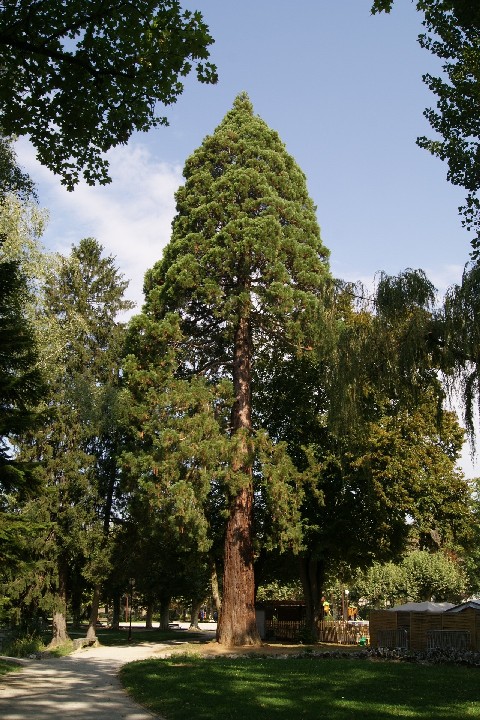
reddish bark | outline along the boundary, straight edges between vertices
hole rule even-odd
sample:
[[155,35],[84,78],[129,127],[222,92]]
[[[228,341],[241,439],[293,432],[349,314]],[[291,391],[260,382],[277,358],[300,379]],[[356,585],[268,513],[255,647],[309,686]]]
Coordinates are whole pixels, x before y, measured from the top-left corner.
[[231,500],[229,517],[226,530],[224,564],[223,594],[222,605],[217,630],[217,639],[219,643],[229,646],[248,645],[259,645],[260,639],[256,624],[254,601],[255,597],[253,539],[253,497],[251,444],[249,437],[252,429],[251,414],[251,367],[252,349],[251,328],[248,318],[240,318],[235,334],[234,345],[233,380],[235,400],[232,410],[232,435],[240,434],[236,457],[232,464],[232,470],[237,475],[243,476],[243,484],[239,491]]

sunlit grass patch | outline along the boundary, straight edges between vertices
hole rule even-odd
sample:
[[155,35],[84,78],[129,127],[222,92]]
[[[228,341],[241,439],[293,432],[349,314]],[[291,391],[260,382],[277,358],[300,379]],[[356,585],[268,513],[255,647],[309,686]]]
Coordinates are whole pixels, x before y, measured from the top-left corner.
[[308,720],[382,720],[389,719],[458,720],[466,718],[480,718],[479,670],[452,666],[431,666],[352,660],[328,660],[301,658],[280,660],[271,658],[206,659],[193,655],[177,656],[171,658],[136,662],[124,666],[121,672],[122,682],[136,700],[168,720],[211,720],[216,717],[225,720],[289,720],[299,717]]

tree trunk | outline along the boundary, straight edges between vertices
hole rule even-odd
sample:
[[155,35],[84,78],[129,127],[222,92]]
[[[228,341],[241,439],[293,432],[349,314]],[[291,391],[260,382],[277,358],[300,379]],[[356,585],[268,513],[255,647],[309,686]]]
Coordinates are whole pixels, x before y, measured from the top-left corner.
[[299,558],[300,576],[303,588],[306,606],[306,627],[308,639],[313,642],[317,642],[319,637],[319,624],[323,617],[322,595],[325,576],[325,570],[324,563],[317,559],[307,555],[303,555]]
[[199,620],[198,616],[202,605],[202,600],[193,600],[191,606],[191,611],[190,624],[189,629],[194,630],[199,630],[199,623],[198,625]]
[[82,624],[82,593],[79,587],[73,587],[71,588],[70,602],[72,614],[72,622],[74,630],[79,630]]
[[214,601],[215,607],[217,614],[217,619],[219,615],[221,608],[221,600],[219,588],[217,570],[215,561],[213,560],[211,564],[211,584],[212,596]]
[[67,606],[66,589],[66,569],[63,562],[59,561],[58,578],[59,583],[57,595],[55,601],[55,607],[52,618],[52,639],[49,647],[54,647],[65,644],[70,639],[67,632],[66,615]]
[[94,588],[91,607],[90,617],[89,621],[89,625],[86,636],[87,640],[92,641],[96,640],[96,627],[98,620],[98,613],[100,598],[100,587],[97,583]]
[[147,605],[146,612],[146,629],[150,629],[150,631],[153,627],[153,616],[154,604],[151,600]]
[[169,631],[169,623],[170,619],[169,616],[170,602],[171,598],[160,600],[160,623],[159,628],[162,630]]
[[119,592],[116,592],[112,599],[113,603],[112,621],[111,625],[112,629],[117,630],[119,629],[120,625],[121,601],[121,596]]
[[232,463],[233,474],[243,478],[243,486],[231,500],[225,542],[223,593],[222,606],[217,631],[217,641],[225,646],[256,645],[262,644],[257,630],[254,604],[255,596],[253,540],[252,536],[253,514],[252,453],[250,436],[252,427],[251,418],[251,367],[252,349],[251,328],[248,318],[240,318],[235,334],[234,345],[233,380],[235,399],[232,409],[232,435],[239,434],[236,459]]

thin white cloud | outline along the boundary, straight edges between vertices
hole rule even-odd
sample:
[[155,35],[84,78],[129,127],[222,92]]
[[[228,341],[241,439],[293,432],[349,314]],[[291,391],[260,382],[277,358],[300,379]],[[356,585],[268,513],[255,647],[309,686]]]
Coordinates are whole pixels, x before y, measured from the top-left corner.
[[59,179],[43,167],[36,161],[32,147],[27,141],[20,141],[17,147],[19,162],[38,184],[41,204],[46,206],[50,213],[50,222],[43,239],[48,248],[68,252],[72,244],[84,237],[94,237],[104,246],[106,253],[116,256],[118,266],[130,282],[128,296],[140,305],[143,299],[142,293],[143,279],[146,270],[162,257],[162,252],[170,237],[171,223],[175,210],[174,193],[182,181],[181,166],[155,162],[145,146],[132,144],[113,150],[109,155],[112,183],[107,186],[90,187],[82,181],[71,194],[61,185]]

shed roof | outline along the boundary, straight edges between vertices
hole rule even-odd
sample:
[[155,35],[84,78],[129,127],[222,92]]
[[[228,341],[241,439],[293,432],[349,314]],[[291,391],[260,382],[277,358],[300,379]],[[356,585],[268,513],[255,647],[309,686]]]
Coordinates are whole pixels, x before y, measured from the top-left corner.
[[453,613],[458,613],[468,609],[480,610],[480,599],[471,600],[452,607],[446,612]]
[[411,602],[390,608],[391,611],[396,612],[426,612],[439,613],[447,611],[454,607],[453,603],[444,602],[440,603],[436,603],[428,601],[417,603]]

